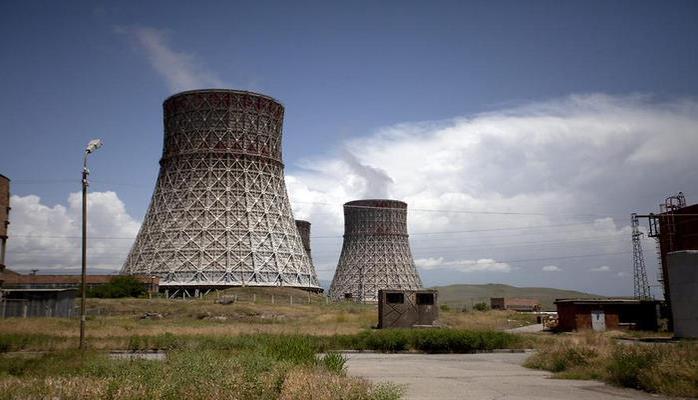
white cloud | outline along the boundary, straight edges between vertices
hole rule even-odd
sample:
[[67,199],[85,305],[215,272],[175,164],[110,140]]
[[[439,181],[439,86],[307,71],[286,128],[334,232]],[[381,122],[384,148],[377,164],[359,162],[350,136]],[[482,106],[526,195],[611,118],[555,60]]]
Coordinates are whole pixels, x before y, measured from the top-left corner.
[[[408,202],[410,240],[415,258],[423,260],[500,260],[518,272],[507,275],[509,279],[539,284],[530,273],[542,259],[554,264],[558,256],[566,258],[565,272],[578,287],[599,290],[599,285],[587,271],[589,262],[618,270],[631,259],[630,230],[627,222],[630,212],[653,212],[659,201],[668,194],[698,186],[698,176],[692,173],[698,166],[693,150],[698,146],[698,103],[692,99],[658,102],[647,96],[613,96],[593,94],[572,96],[524,106],[446,120],[395,124],[361,137],[348,140],[333,154],[308,159],[288,168],[287,182],[295,213],[313,222],[313,235],[335,235],[336,239],[323,239],[314,241],[314,258],[327,265],[336,264],[343,226],[341,203],[382,194]],[[632,281],[618,283],[605,283],[604,290],[632,291]],[[426,283],[435,272],[426,262],[423,273]],[[653,242],[643,238],[648,259],[653,251]],[[464,277],[441,274],[440,282]],[[355,168],[354,163],[370,167],[368,172]],[[545,274],[553,286],[556,274]],[[492,211],[512,214],[485,214]]]
[[426,270],[437,269],[451,269],[463,272],[481,272],[485,271],[492,272],[511,272],[511,266],[506,263],[498,262],[492,259],[464,260],[459,260],[445,261],[442,256],[438,258],[430,258],[416,259],[415,264],[419,267]]
[[590,271],[597,272],[607,272],[611,271],[611,268],[608,266],[603,265],[605,266],[595,267],[590,269]]
[[150,64],[155,70],[166,82],[172,92],[210,87],[224,87],[222,81],[213,73],[205,68],[201,61],[193,54],[175,50],[168,43],[166,31],[149,27],[117,27],[116,32],[127,34],[135,39],[137,43],[144,51]]
[[[10,229],[7,250],[7,264],[9,268],[18,270],[37,269],[45,273],[53,269],[68,270],[81,268],[81,193],[71,193],[68,198],[67,205],[49,206],[41,203],[41,198],[33,195],[11,197]],[[132,218],[126,211],[123,203],[113,191],[90,193],[88,199],[88,267],[115,271],[120,269],[141,224]]]
[[618,272],[617,275],[619,277],[626,277],[630,275],[626,272]]
[[548,272],[555,272],[562,271],[562,269],[554,265],[549,265],[548,266],[544,266],[540,269],[543,271]]

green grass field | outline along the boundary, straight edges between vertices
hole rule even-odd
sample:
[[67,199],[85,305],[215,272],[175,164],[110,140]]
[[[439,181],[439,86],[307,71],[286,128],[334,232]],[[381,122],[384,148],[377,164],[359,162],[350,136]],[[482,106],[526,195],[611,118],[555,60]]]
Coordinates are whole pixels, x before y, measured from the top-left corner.
[[[616,336],[639,337],[639,333],[595,333],[515,335],[502,330],[534,323],[534,316],[507,311],[463,312],[455,308],[441,312],[440,320],[447,328],[406,330],[371,330],[377,323],[377,306],[350,303],[328,304],[322,296],[292,289],[258,289],[240,288],[197,299],[88,299],[87,343],[89,351],[77,352],[79,327],[78,319],[36,318],[2,320],[0,324],[0,399],[98,399],[176,398],[267,399],[399,399],[400,388],[389,385],[378,386],[346,375],[342,357],[333,352],[340,350],[413,351],[433,353],[460,353],[505,348],[536,348],[541,350],[528,361],[528,367],[551,370],[559,378],[604,380],[613,384],[673,395],[696,396],[698,392],[698,344],[643,346],[616,343]],[[108,350],[160,351],[168,355],[164,361],[108,359]],[[223,297],[236,300],[225,305],[217,302]]]

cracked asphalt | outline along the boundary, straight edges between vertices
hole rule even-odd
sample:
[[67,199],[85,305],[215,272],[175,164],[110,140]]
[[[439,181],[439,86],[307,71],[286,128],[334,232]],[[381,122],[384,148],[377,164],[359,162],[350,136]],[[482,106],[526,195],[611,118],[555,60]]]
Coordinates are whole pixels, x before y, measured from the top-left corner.
[[389,354],[351,353],[346,355],[349,374],[364,377],[374,382],[391,382],[406,386],[405,399],[500,399],[513,400],[548,399],[563,400],[567,399],[584,400],[639,399],[668,399],[665,397],[648,394],[640,391],[613,387],[597,381],[583,381],[552,379],[550,373],[526,368],[521,365],[531,353],[439,354]]

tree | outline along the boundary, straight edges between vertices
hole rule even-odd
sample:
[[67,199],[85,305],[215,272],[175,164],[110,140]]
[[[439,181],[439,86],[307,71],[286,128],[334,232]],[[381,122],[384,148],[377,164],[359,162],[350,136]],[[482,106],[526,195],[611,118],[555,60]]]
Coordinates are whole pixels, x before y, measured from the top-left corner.
[[89,289],[88,292],[88,297],[107,298],[139,297],[147,293],[146,285],[138,280],[136,277],[128,275],[119,275],[111,278],[109,283]]

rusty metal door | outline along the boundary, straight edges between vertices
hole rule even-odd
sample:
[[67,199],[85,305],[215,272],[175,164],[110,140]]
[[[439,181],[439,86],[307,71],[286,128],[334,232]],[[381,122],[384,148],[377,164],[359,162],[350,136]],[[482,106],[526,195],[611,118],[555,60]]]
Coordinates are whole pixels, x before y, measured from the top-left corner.
[[593,331],[597,331],[601,332],[606,330],[605,318],[605,314],[603,310],[593,310],[595,311],[591,311],[591,313],[592,327]]

